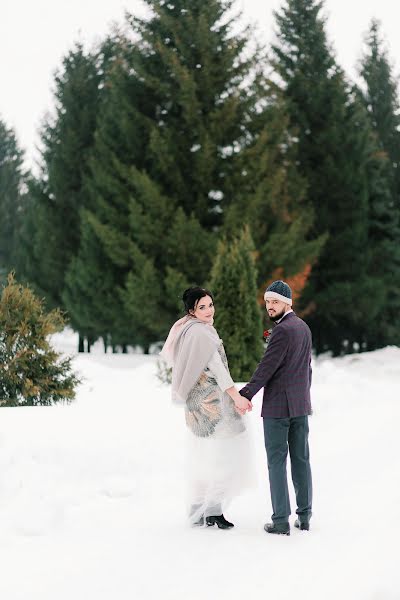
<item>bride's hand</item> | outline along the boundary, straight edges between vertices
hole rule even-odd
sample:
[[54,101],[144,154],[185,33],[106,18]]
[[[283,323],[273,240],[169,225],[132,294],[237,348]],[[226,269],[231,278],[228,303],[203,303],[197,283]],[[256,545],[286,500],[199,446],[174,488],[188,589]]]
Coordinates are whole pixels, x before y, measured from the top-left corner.
[[246,398],[239,395],[240,399],[234,401],[236,410],[241,414],[244,415],[247,411],[251,411],[252,409],[252,403]]
[[246,397],[241,396],[234,386],[230,388],[225,391],[230,395],[234,402],[236,411],[243,416],[247,411],[252,411],[252,403]]

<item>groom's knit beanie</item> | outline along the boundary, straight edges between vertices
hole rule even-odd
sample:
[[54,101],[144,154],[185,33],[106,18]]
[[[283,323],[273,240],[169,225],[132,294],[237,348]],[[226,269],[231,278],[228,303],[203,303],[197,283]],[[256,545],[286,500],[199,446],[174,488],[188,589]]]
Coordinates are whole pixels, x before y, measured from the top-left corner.
[[264,295],[264,299],[276,299],[284,302],[292,306],[292,292],[290,286],[282,280],[278,280],[273,282],[266,290]]

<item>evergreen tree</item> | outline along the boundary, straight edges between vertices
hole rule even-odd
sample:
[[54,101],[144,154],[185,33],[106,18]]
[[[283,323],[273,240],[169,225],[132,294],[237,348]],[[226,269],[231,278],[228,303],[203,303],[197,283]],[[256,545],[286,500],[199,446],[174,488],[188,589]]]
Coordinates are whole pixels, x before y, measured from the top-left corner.
[[360,74],[365,83],[364,99],[380,148],[388,155],[392,180],[392,195],[398,209],[400,210],[400,108],[397,87],[397,78],[394,77],[392,68],[381,36],[379,22],[373,18],[365,42],[364,54],[360,66]]
[[[304,198],[304,182],[296,172],[295,146],[289,133],[281,102],[274,99],[277,91],[265,88],[263,72],[254,68],[261,55],[248,52],[249,31],[232,34],[238,20],[226,17],[234,2],[187,0],[171,3],[149,0],[150,18],[145,20],[130,18],[134,42],[119,36],[114,41],[114,59],[109,62],[86,184],[90,204],[81,223],[81,242],[78,256],[71,262],[63,298],[74,319],[90,320],[92,327],[114,344],[141,344],[146,350],[150,343],[165,336],[179,309],[179,298],[182,288],[206,280],[215,251],[218,232],[225,223],[225,231],[238,232],[245,222],[250,223],[257,241],[261,287],[282,261],[288,274],[303,271],[313,262],[324,238],[305,239],[313,220],[313,210]],[[102,271],[101,301],[92,285],[100,264]],[[279,258],[275,247],[281,248]]]
[[[89,185],[96,200],[88,221],[92,234],[107,257],[105,268],[115,275],[109,280],[115,300],[115,321],[111,337],[119,339],[124,335],[144,346],[165,336],[178,311],[177,299],[182,287],[206,280],[216,247],[216,235],[228,207],[233,202],[237,186],[234,176],[240,153],[249,143],[249,124],[256,116],[259,99],[252,88],[252,70],[255,59],[245,52],[250,33],[232,33],[238,19],[227,19],[227,12],[234,2],[186,0],[171,3],[155,0],[147,0],[151,16],[145,20],[130,18],[134,41],[122,43],[122,52],[109,73],[106,97],[99,119]],[[119,327],[117,315],[124,316]],[[82,247],[82,260],[87,257]]]
[[257,292],[254,245],[248,227],[242,231],[240,236],[230,243],[225,239],[219,243],[218,251],[212,271],[211,276],[210,288],[215,292],[215,303],[216,307],[215,324],[217,330],[224,343],[232,376],[235,381],[246,381],[250,378],[262,355],[263,346],[262,337],[261,312],[257,300]]
[[317,351],[332,350],[336,353],[346,350],[344,340],[350,340],[359,334],[360,324],[368,322],[370,315],[367,302],[358,304],[359,298],[368,298],[378,283],[370,274],[367,254],[369,205],[367,171],[370,128],[359,100],[336,63],[326,37],[324,20],[320,13],[324,2],[313,0],[288,0],[276,15],[278,41],[273,48],[275,68],[281,79],[281,86],[287,103],[291,126],[297,130],[299,171],[308,184],[308,194],[317,216],[312,231],[312,238],[324,234],[329,235],[317,263],[313,268],[303,298],[303,307],[307,306],[309,322]]
[[[66,272],[80,245],[80,214],[82,209],[88,206],[89,200],[85,184],[89,153],[92,146],[103,79],[103,64],[108,61],[109,48],[106,41],[98,52],[86,52],[81,44],[77,43],[65,57],[55,77],[55,116],[47,120],[42,129],[42,170],[40,176],[31,182],[30,189],[31,204],[28,209],[27,222],[31,230],[26,232],[25,237],[31,237],[31,251],[35,260],[27,262],[25,276],[46,299],[49,306],[62,306]],[[91,335],[90,331],[83,322],[72,319],[71,325],[82,335]]]
[[19,147],[13,130],[7,127],[0,118],[0,279],[4,279],[7,272],[17,266],[18,238],[21,225],[21,214],[23,199],[25,175],[23,169],[23,153]]
[[171,4],[161,0],[146,0],[152,16],[146,20],[131,18],[132,27],[139,40],[137,51],[133,56],[133,67],[143,81],[147,98],[152,100],[150,119],[148,126],[149,139],[147,168],[152,179],[159,183],[164,194],[174,200],[175,206],[182,207],[187,217],[193,213],[201,225],[209,229],[221,224],[224,209],[234,198],[236,157],[247,144],[248,129],[246,123],[256,109],[258,99],[251,85],[256,58],[249,50],[250,31],[233,32],[234,27],[238,28],[238,17],[227,18],[234,4],[233,0],[179,0]]
[[57,308],[49,313],[44,312],[43,302],[37,298],[29,288],[19,285],[11,274],[8,278],[8,283],[2,290],[0,301],[0,405],[10,406],[37,405],[49,405],[62,401],[71,401],[75,395],[75,388],[80,381],[71,369],[71,358],[61,358],[51,347],[48,336],[63,329],[65,322],[61,312]]
[[361,62],[360,71],[366,85],[363,97],[373,131],[371,157],[369,165],[369,173],[371,182],[370,195],[369,240],[368,248],[371,258],[371,271],[381,278],[381,284],[375,293],[382,297],[381,305],[385,306],[385,320],[379,324],[380,336],[375,335],[371,330],[367,336],[366,346],[371,349],[389,344],[400,344],[400,182],[400,117],[396,83],[380,34],[379,23],[373,19],[366,39],[366,48]]
[[85,332],[89,351],[92,343],[99,337],[103,338],[105,349],[113,342],[108,338],[114,320],[113,311],[115,304],[115,291],[110,295],[112,289],[112,271],[105,268],[108,259],[101,251],[88,223],[88,212],[84,210],[81,213],[81,232],[80,247],[77,255],[72,258],[65,279],[65,286],[63,294],[63,300],[68,313],[78,329]]
[[301,287],[297,286],[298,298],[304,287],[312,266],[320,253],[327,236],[323,234],[314,239],[310,235],[315,218],[314,208],[308,199],[306,181],[299,173],[297,166],[297,138],[290,129],[287,111],[280,92],[271,81],[262,78],[265,105],[253,127],[253,142],[240,156],[241,166],[238,170],[242,180],[238,182],[235,202],[230,206],[224,221],[224,230],[229,237],[240,231],[244,223],[248,224],[257,250],[256,257],[260,303],[264,304],[262,299],[265,288],[270,281],[277,278],[286,279],[305,274]]
[[105,83],[98,113],[94,145],[89,162],[89,172],[84,182],[89,201],[89,208],[81,213],[81,235],[79,251],[71,262],[67,275],[64,296],[65,306],[76,321],[90,324],[90,328],[103,338],[106,348],[109,344],[115,349],[117,345],[137,344],[146,342],[137,330],[124,305],[123,292],[130,265],[130,254],[134,250],[129,235],[130,206],[133,190],[128,181],[129,165],[134,164],[142,165],[146,137],[143,125],[138,121],[134,108],[134,99],[144,109],[146,102],[139,79],[133,74],[128,62],[131,45],[126,39],[117,35],[112,39],[113,53],[104,71]]
[[393,201],[392,190],[391,166],[386,154],[379,149],[375,134],[371,140],[372,151],[367,170],[369,189],[369,220],[367,254],[370,274],[376,284],[371,291],[370,297],[363,300],[369,304],[370,317],[363,329],[361,348],[372,350],[389,345],[400,345],[400,233],[398,209]]

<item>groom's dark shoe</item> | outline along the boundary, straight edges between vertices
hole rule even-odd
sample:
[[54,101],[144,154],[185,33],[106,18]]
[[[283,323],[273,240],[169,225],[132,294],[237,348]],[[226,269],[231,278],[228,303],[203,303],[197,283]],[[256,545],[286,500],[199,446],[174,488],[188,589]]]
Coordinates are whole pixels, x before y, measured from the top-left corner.
[[290,528],[289,523],[268,523],[264,525],[264,530],[268,533],[274,534],[285,535],[289,536],[290,534]]
[[216,516],[207,516],[206,519],[207,526],[214,526],[216,523],[219,529],[229,529],[235,526],[234,525],[234,524],[226,520],[223,514],[222,515]]
[[294,525],[297,529],[308,531],[310,527],[309,521],[307,520],[296,519]]

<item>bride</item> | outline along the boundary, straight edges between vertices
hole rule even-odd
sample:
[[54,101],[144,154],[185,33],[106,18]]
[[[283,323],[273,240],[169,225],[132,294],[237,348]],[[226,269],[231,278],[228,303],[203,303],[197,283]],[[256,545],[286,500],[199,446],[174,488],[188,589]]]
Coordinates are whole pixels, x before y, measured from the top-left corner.
[[189,503],[189,518],[192,525],[216,525],[222,529],[232,528],[233,524],[226,520],[223,513],[231,499],[250,483],[249,444],[243,415],[252,409],[252,403],[239,394],[230,375],[223,344],[212,324],[215,311],[212,292],[200,287],[191,287],[184,292],[183,299],[186,315],[173,325],[163,348],[160,354],[172,369],[172,400],[184,407],[186,424],[188,431],[188,442],[186,456]]

